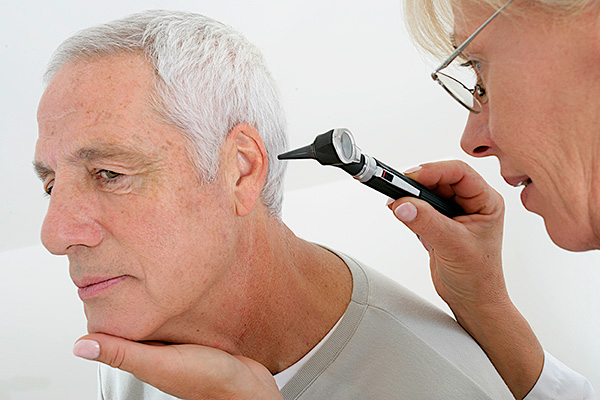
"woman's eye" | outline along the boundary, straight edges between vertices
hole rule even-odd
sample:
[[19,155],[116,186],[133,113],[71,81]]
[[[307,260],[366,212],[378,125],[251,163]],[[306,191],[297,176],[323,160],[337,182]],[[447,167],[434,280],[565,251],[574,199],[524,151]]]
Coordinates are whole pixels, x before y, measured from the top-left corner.
[[481,75],[482,66],[482,62],[474,60],[469,60],[459,65],[462,67],[468,68],[472,70],[476,76],[472,77],[475,79],[474,90],[474,94],[476,94],[478,98],[485,98],[486,92]]
[[482,66],[482,62],[474,60],[469,60],[459,65],[462,67],[468,68],[472,69],[478,76],[481,72]]

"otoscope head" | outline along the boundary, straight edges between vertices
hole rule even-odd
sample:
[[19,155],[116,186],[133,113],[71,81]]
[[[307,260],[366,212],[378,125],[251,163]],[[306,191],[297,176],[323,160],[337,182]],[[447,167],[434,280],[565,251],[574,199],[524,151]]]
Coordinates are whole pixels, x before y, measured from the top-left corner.
[[344,128],[337,128],[317,136],[312,144],[280,155],[277,158],[282,160],[289,159],[315,159],[323,165],[330,165],[339,166],[361,162],[361,151],[355,144],[354,139],[350,131]]

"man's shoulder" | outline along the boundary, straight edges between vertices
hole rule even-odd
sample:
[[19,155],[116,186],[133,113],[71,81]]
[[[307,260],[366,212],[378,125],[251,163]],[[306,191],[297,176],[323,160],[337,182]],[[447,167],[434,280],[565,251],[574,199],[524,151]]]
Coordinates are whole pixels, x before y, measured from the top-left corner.
[[342,253],[337,253],[346,263],[352,274],[354,284],[352,301],[373,308],[379,309],[389,314],[390,318],[401,320],[404,323],[421,325],[426,324],[443,325],[454,329],[457,325],[455,320],[450,315],[404,286],[398,282],[352,257]]
[[352,301],[363,307],[363,318],[360,324],[362,329],[373,329],[383,336],[392,335],[398,335],[400,330],[419,339],[423,346],[429,346],[445,355],[463,359],[465,349],[484,356],[477,358],[488,364],[488,359],[478,345],[464,329],[448,314],[397,282],[349,256],[341,255],[352,272],[355,285]]
[[361,272],[365,277],[368,294],[366,298],[366,304],[369,308],[378,309],[388,314],[390,318],[396,320],[409,329],[431,331],[432,328],[447,330],[464,332],[454,319],[446,312],[428,301],[408,288],[377,270],[355,261]]
[[[511,398],[510,393],[485,354],[477,344],[452,317],[403,286],[375,270],[346,255],[339,254],[352,272],[354,285],[352,301],[339,327],[330,340],[345,344],[338,347],[338,355],[330,363],[325,374],[349,376],[352,385],[366,391],[381,394],[380,390],[391,393],[401,393],[419,396],[444,393],[451,398],[465,397],[494,399]],[[453,397],[449,393],[456,393],[457,397]]]

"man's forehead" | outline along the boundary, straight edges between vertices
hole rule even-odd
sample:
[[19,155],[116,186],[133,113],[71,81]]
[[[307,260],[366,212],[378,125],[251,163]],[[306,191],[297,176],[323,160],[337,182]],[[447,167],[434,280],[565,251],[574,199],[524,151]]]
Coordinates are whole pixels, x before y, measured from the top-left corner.
[[62,108],[53,108],[43,107],[41,102],[39,106],[38,105],[37,116],[38,122],[53,122],[62,119],[67,118],[75,113],[79,111],[76,107]]
[[49,83],[42,97],[38,110],[38,119],[52,120],[83,108],[97,105],[124,104],[128,102],[138,102],[142,99],[148,98],[153,87],[153,72],[151,67],[141,55],[124,53],[92,59],[75,60],[68,62],[59,69]]
[[89,141],[120,136],[141,136],[150,130],[143,127],[157,118],[149,104],[153,85],[151,67],[142,68],[140,63],[145,63],[138,55],[124,54],[99,59],[70,62],[60,68],[49,84],[40,102],[38,109],[39,139],[46,140],[54,138],[68,142],[85,142],[85,137],[89,137]]
[[35,153],[35,158],[67,158],[71,161],[122,157],[133,155],[140,156],[144,154],[153,152],[153,148],[163,145],[167,142],[168,136],[160,126],[151,125],[150,119],[146,114],[132,117],[115,112],[104,110],[67,109],[59,113],[49,113],[42,116],[39,121],[39,133]]

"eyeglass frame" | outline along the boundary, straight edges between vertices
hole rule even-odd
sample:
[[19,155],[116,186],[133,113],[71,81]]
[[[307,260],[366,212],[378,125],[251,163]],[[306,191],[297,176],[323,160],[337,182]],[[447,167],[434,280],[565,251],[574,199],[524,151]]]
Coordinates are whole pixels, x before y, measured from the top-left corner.
[[509,0],[493,14],[460,45],[456,48],[454,52],[431,73],[432,79],[442,86],[446,92],[447,92],[457,101],[471,112],[476,113],[476,114],[481,112],[482,105],[475,95],[475,93],[478,89],[482,89],[485,91],[484,87],[477,83],[474,88],[470,89],[457,79],[445,74],[441,74],[457,82],[469,92],[470,92],[475,102],[474,105],[479,104],[479,110],[469,106],[455,95],[439,78],[438,75],[441,71],[452,63],[476,37],[488,24],[510,4],[514,0]]

